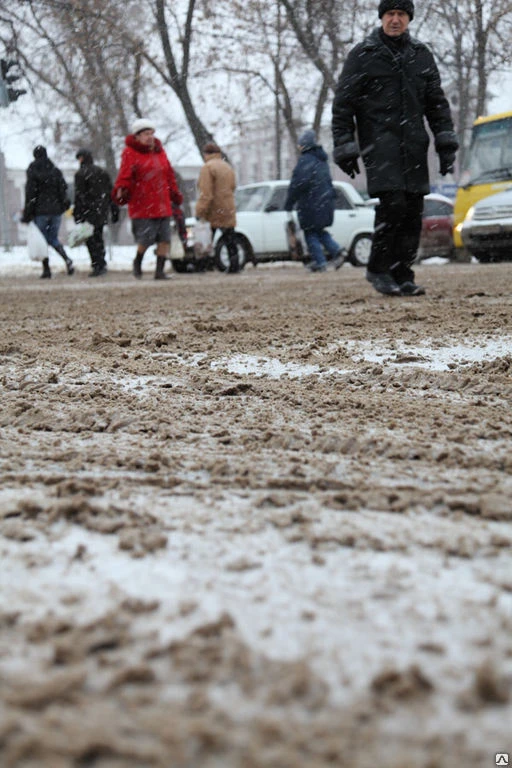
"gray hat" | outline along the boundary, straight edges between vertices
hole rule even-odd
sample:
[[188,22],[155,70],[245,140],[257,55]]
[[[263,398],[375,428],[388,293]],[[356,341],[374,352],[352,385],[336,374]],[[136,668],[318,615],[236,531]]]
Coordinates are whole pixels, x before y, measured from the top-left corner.
[[308,129],[299,137],[298,142],[299,147],[306,149],[310,148],[316,145],[316,135],[314,130]]

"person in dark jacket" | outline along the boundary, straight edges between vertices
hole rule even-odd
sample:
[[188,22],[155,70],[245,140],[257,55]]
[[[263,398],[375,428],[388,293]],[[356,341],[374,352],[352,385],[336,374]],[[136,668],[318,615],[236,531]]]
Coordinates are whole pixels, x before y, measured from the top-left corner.
[[415,283],[412,267],[418,247],[421,229],[424,195],[430,192],[427,158],[429,139],[424,123],[425,117],[435,138],[435,147],[440,159],[440,171],[443,176],[453,171],[458,142],[454,130],[449,104],[443,91],[437,66],[429,47],[409,35],[408,26],[414,15],[413,0],[381,0],[377,10],[382,25],[349,52],[338,82],[333,103],[332,125],[334,145],[334,161],[353,179],[359,171],[358,157],[362,158],[366,170],[369,195],[380,199],[376,209],[374,238],[366,277],[380,293],[395,295],[420,295],[426,291]]
[[339,245],[326,230],[334,222],[334,202],[336,195],[332,182],[327,160],[327,155],[321,146],[317,144],[315,132],[307,129],[299,139],[299,149],[301,154],[292,174],[284,209],[290,213],[296,203],[300,226],[303,230],[312,261],[309,267],[311,271],[321,272],[326,270],[326,261],[324,250],[332,257],[335,268],[339,269],[343,265],[344,255]]
[[119,216],[119,207],[111,200],[112,182],[106,170],[94,164],[92,153],[84,148],[77,150],[76,157],[80,164],[80,168],[75,175],[75,200],[73,214],[76,223],[89,222],[94,228],[92,235],[85,241],[91,258],[92,270],[89,277],[99,277],[107,272],[103,234],[103,229],[110,211],[112,221],[117,221]]
[[[54,248],[64,261],[69,275],[74,274],[74,267],[58,237],[62,214],[70,207],[70,201],[68,196],[67,185],[61,172],[48,157],[46,148],[40,145],[33,150],[34,161],[27,168],[27,179],[25,191],[25,204],[21,220],[25,223],[33,221],[40,230],[50,246]],[[48,257],[43,262],[43,272],[40,278],[47,279],[52,277]]]

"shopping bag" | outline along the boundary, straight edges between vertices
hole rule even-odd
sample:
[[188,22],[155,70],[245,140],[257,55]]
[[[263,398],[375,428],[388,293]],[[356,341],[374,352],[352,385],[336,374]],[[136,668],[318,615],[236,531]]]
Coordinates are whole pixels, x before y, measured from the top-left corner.
[[196,257],[203,257],[209,254],[212,249],[212,234],[211,225],[206,220],[199,220],[195,223],[194,230],[194,252]]
[[185,250],[181,239],[178,234],[174,232],[171,237],[170,252],[170,260],[182,260],[185,256]]
[[288,249],[291,260],[303,260],[305,253],[305,247],[302,238],[303,236],[301,231],[293,219],[290,219],[286,222],[285,227]]
[[41,231],[33,221],[28,224],[27,240],[28,254],[31,261],[41,262],[48,257],[48,244]]
[[88,222],[79,222],[75,226],[68,237],[68,245],[73,248],[82,244],[91,237],[94,231],[94,228],[92,224]]

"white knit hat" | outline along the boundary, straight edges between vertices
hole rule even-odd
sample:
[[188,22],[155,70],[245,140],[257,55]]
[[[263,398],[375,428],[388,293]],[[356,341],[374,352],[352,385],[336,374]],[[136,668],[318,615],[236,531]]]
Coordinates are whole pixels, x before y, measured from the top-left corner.
[[131,127],[132,134],[135,135],[140,132],[148,129],[155,130],[155,125],[149,120],[144,118],[140,118],[135,120]]

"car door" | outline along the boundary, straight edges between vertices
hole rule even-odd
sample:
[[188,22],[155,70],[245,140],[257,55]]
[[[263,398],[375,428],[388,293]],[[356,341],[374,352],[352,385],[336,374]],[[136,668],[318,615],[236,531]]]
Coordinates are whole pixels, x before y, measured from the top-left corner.
[[235,193],[235,200],[237,212],[236,218],[237,220],[235,229],[246,237],[251,244],[254,254],[265,254],[264,217],[263,209],[271,196],[271,190],[270,185],[266,184],[257,185],[243,186],[238,188]]
[[[334,223],[329,229],[333,237],[340,246],[349,249],[356,234],[361,231],[361,220],[360,211],[352,205],[344,191],[340,186],[334,185],[336,196],[335,202]],[[368,215],[368,211],[363,207],[364,212]],[[370,231],[373,229],[370,224]]]
[[286,222],[288,218],[288,214],[285,210],[285,205],[288,188],[288,184],[273,185],[272,193],[262,212],[264,245],[266,254],[270,257],[276,257],[285,258],[288,252],[288,247],[286,235]]
[[424,208],[422,220],[422,228],[420,244],[421,258],[427,258],[430,256],[449,256],[453,248],[452,234],[453,218],[453,208],[451,204],[442,200],[426,197],[424,201]]

